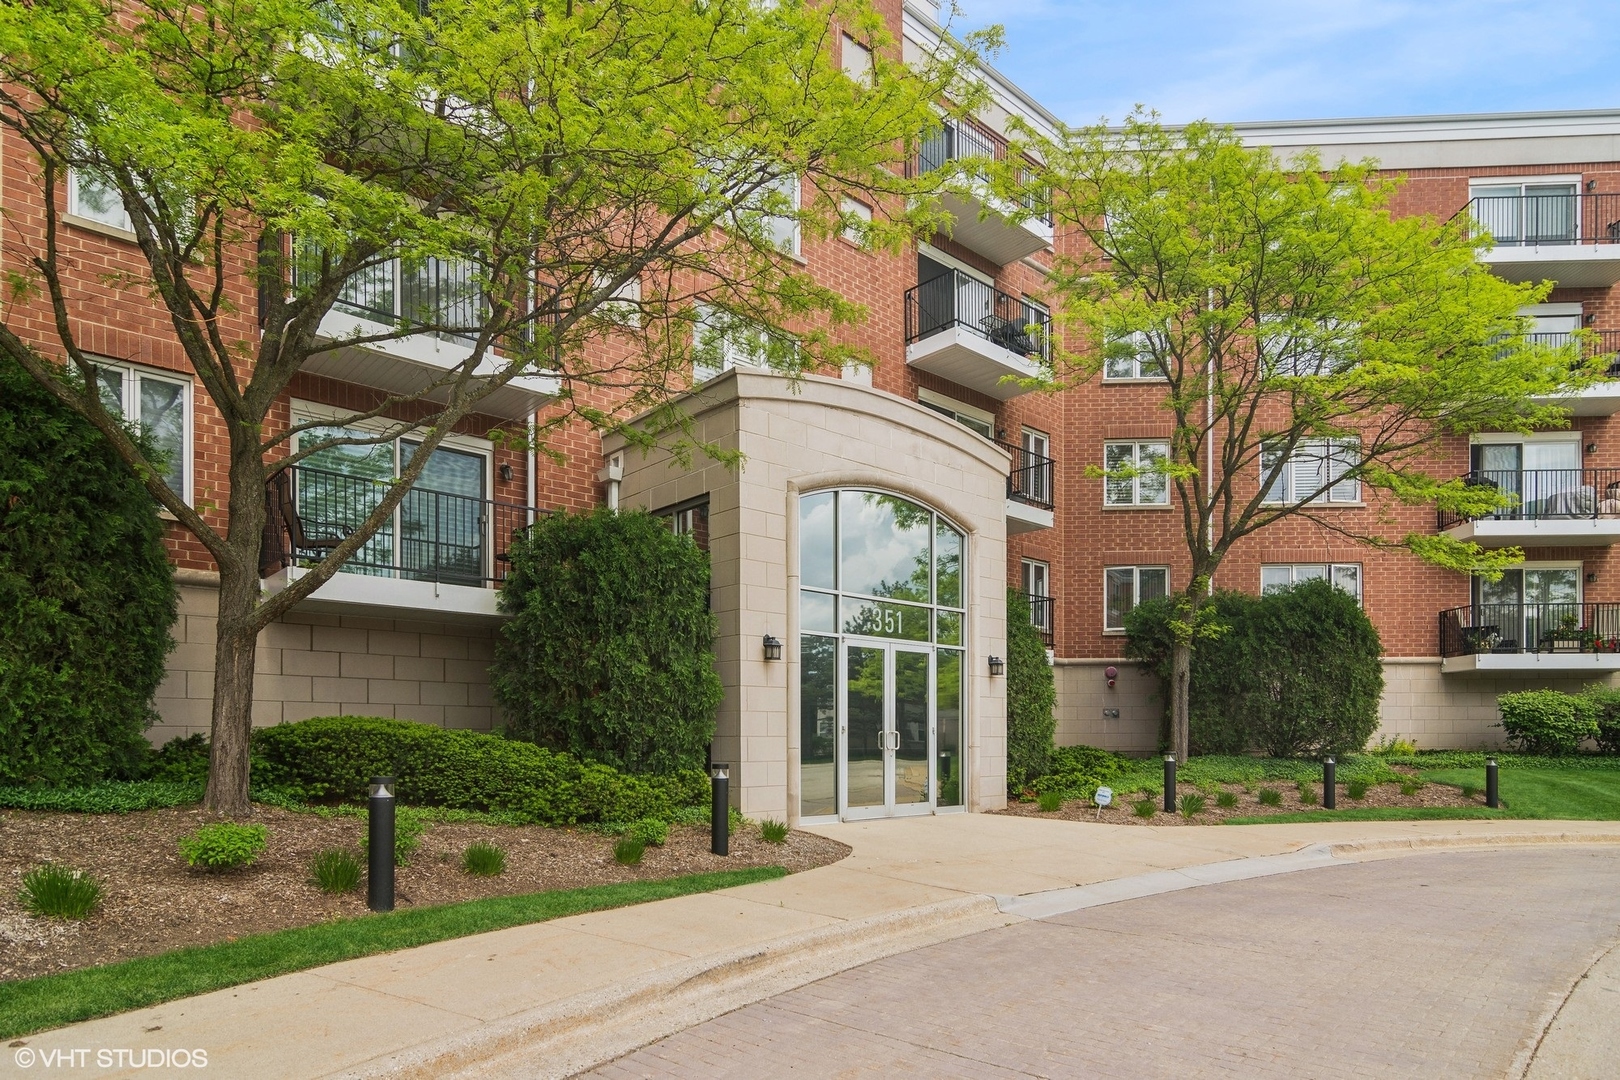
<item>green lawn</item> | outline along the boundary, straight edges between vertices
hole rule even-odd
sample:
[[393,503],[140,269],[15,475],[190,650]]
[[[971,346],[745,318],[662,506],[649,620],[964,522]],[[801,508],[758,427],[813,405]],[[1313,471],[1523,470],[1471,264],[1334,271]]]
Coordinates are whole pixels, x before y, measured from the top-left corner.
[[[1620,820],[1620,770],[1609,768],[1538,766],[1514,767],[1499,770],[1499,783],[1502,808],[1496,811],[1485,807],[1430,807],[1348,808],[1334,811],[1318,810],[1266,816],[1260,815],[1229,818],[1223,823],[1232,825],[1297,823],[1330,820],[1359,821],[1394,820],[1440,820],[1486,818]],[[1468,784],[1483,792],[1484,768],[1428,769],[1421,774],[1424,780],[1460,787]]]
[[778,866],[748,869],[495,898],[372,915],[270,933],[106,965],[0,984],[0,1038],[5,1039],[317,966],[550,919],[779,878],[787,872]]

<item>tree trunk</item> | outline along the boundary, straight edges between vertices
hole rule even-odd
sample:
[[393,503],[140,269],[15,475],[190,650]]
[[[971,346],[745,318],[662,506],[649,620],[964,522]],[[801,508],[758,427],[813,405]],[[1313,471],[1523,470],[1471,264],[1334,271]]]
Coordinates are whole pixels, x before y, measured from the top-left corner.
[[253,616],[260,586],[256,570],[221,568],[210,751],[210,770],[203,808],[239,819],[251,814],[249,791],[249,755],[258,628]]
[[1189,755],[1189,698],[1192,652],[1191,642],[1176,642],[1172,647],[1171,698],[1171,751],[1179,762],[1187,762]]

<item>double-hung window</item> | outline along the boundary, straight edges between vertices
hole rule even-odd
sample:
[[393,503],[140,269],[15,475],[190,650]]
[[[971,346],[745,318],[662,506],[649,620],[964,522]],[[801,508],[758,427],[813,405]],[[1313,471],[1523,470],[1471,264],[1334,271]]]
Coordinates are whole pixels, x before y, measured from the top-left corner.
[[1169,501],[1168,477],[1164,467],[1170,450],[1167,441],[1144,441],[1140,442],[1108,442],[1104,448],[1105,486],[1105,506],[1134,506],[1167,505]]
[[1321,579],[1329,580],[1334,586],[1351,595],[1360,603],[1362,595],[1362,569],[1360,564],[1273,564],[1261,566],[1261,593],[1269,593],[1281,590],[1303,581]]
[[80,169],[69,169],[68,180],[68,214],[124,232],[133,232],[133,226],[120,194],[114,185]]
[[190,502],[191,452],[190,381],[181,376],[156,373],[126,365],[98,363],[96,367],[97,388],[104,407],[139,428],[149,440],[160,461],[164,481],[183,501]]
[[1126,566],[1105,568],[1105,631],[1124,631],[1126,617],[1137,605],[1168,596],[1169,590],[1168,568],[1159,566]]
[[1104,380],[1164,379],[1166,375],[1160,357],[1165,351],[1162,335],[1141,331],[1109,337],[1105,343]]
[[1286,459],[1282,447],[1262,447],[1261,464],[1263,480],[1266,486],[1264,502],[1274,504],[1290,504],[1308,501],[1317,504],[1360,504],[1361,498],[1359,478],[1345,476],[1359,463],[1359,439],[1350,438],[1301,441]]

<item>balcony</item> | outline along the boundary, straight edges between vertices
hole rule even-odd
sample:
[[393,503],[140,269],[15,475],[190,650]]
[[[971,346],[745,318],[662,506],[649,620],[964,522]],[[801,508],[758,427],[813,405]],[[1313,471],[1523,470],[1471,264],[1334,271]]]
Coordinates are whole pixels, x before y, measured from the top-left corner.
[[1483,257],[1495,274],[1515,282],[1551,280],[1564,287],[1608,287],[1620,282],[1620,194],[1569,194],[1480,196],[1472,199],[1464,212],[1474,221],[1476,233],[1489,233],[1497,246]]
[[1620,603],[1473,604],[1439,613],[1439,644],[1443,673],[1498,673],[1599,675],[1620,670]]
[[[394,258],[353,276],[321,323],[318,336],[330,343],[383,334],[416,324],[475,326],[483,319],[484,297],[472,263],[432,259],[416,266]],[[310,356],[303,371],[400,395],[424,394],[430,400],[444,400],[444,393],[426,389],[469,356],[475,340],[463,335],[425,332],[388,340],[341,346]],[[479,402],[478,412],[506,419],[525,420],[557,392],[555,377],[528,375],[517,377]],[[295,287],[308,273],[309,260],[319,255],[303,248],[293,260]],[[479,375],[493,375],[501,366],[500,354],[492,350],[475,372]]]
[[1516,505],[1472,520],[1446,511],[1439,515],[1438,528],[1459,540],[1472,541],[1483,547],[1605,546],[1620,541],[1620,469],[1558,469],[1505,471],[1475,470],[1461,478],[1469,485],[1490,487],[1514,497]]
[[[341,572],[311,595],[312,606],[348,611],[369,610],[396,618],[401,610],[434,612],[436,616],[497,618],[496,589],[509,571],[508,551],[516,537],[537,515],[531,507],[417,487],[407,493],[391,520],[345,564]],[[294,466],[279,472],[267,486],[268,517],[260,567],[265,586],[272,594],[292,583],[358,527],[386,495],[393,481]]]
[[1050,316],[1044,311],[955,270],[915,286],[905,294],[907,364],[996,399],[1005,400],[1027,393],[1027,388],[1015,380],[1036,377],[1049,349]]
[[997,445],[1009,453],[1013,459],[1007,482],[1006,531],[1011,535],[1053,527],[1054,460],[1032,452],[1019,445],[997,441]]
[[[1539,404],[1558,404],[1564,406],[1572,416],[1610,416],[1620,412],[1620,354],[1620,330],[1596,331],[1588,337],[1584,352],[1587,358],[1604,356],[1609,358],[1608,372],[1609,380],[1597,383],[1571,395],[1533,398]],[[1526,336],[1530,341],[1554,347],[1568,345],[1572,335],[1568,333],[1534,333]]]
[[[1053,226],[1049,209],[1042,209],[1033,198],[1017,207],[990,193],[988,182],[976,173],[965,187],[942,194],[943,208],[954,217],[951,239],[1003,266],[1052,246]],[[942,130],[923,144],[909,171],[911,175],[920,176],[959,161],[1005,160],[1010,150],[1005,138],[976,125],[947,119]]]
[[1024,593],[1024,599],[1029,605],[1031,625],[1036,628],[1047,647],[1052,648],[1054,641],[1054,623],[1055,599],[1050,596],[1040,596]]

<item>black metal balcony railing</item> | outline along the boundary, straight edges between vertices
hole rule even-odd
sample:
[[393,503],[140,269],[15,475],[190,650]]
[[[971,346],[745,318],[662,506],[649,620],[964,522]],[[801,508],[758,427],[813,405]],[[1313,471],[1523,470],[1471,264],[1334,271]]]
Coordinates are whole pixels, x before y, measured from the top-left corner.
[[1031,359],[1044,359],[1049,355],[1050,333],[1050,314],[1036,306],[998,290],[973,277],[954,270],[916,285],[905,293],[906,343],[910,344],[955,327],[961,327],[1009,351]]
[[[369,266],[353,275],[346,283],[335,306],[360,318],[394,327],[421,325],[475,329],[485,320],[486,304],[476,265],[469,261],[429,258],[416,263],[394,258]],[[311,243],[295,242],[292,264],[294,287],[307,283],[316,272],[322,251]],[[443,332],[438,335],[448,340],[472,343],[473,335]]]
[[[1583,357],[1587,359],[1606,356],[1612,358],[1607,370],[1610,376],[1620,378],[1620,330],[1588,331],[1582,351]],[[1571,332],[1540,332],[1524,335],[1529,342],[1556,348],[1568,345],[1573,337]]]
[[1503,470],[1473,470],[1462,478],[1466,484],[1492,488],[1515,497],[1516,504],[1475,519],[1450,511],[1442,511],[1438,516],[1438,527],[1443,530],[1470,520],[1520,521],[1620,518],[1620,469]]
[[1050,596],[1041,596],[1025,593],[1024,597],[1029,606],[1031,623],[1040,633],[1043,640],[1048,646],[1052,645],[1054,638],[1054,617],[1055,607],[1054,598]]
[[1464,211],[1474,223],[1477,234],[1488,232],[1499,247],[1519,247],[1589,243],[1620,243],[1620,193],[1569,193],[1484,196],[1472,198]]
[[[342,572],[480,587],[500,583],[509,571],[508,553],[514,539],[536,515],[531,507],[416,487],[407,493],[390,521],[345,564]],[[268,517],[260,570],[265,576],[283,568],[320,559],[352,533],[385,497],[393,481],[342,474],[295,465],[278,473],[267,486]]]
[[1440,653],[1444,657],[1492,653],[1620,653],[1620,603],[1566,603],[1530,604],[1479,604],[1442,611],[1439,616]]
[[1033,452],[1020,445],[997,441],[997,445],[1012,454],[1012,465],[1008,475],[1007,498],[1045,510],[1053,510],[1054,478],[1054,459]]
[[[919,176],[942,168],[951,162],[979,160],[1005,161],[1010,153],[1009,143],[1002,136],[973,124],[947,118],[939,131],[920,146],[916,159],[908,164],[908,175]],[[1022,195],[1018,201],[1023,208],[1034,213],[1036,219],[1050,225],[1053,220],[1048,196],[1032,190]],[[1020,174],[1028,187],[1033,178],[1033,172],[1025,170]]]

